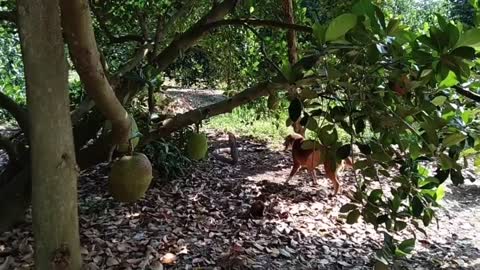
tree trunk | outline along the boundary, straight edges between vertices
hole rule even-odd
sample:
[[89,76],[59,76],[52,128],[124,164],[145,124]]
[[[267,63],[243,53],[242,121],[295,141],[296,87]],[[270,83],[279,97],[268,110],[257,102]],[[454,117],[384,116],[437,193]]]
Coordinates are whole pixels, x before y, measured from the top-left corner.
[[[288,50],[288,57],[291,65],[293,65],[298,61],[297,46],[296,35],[295,30],[291,29],[289,29],[286,34]],[[293,6],[293,0],[283,0],[283,9],[285,16],[285,22],[289,24],[295,24]]]
[[59,0],[17,0],[20,35],[27,89],[27,101],[29,121],[29,133],[31,152],[32,206],[33,228],[35,243],[35,261],[36,269],[69,269],[74,270],[81,269],[81,263],[78,220],[77,195],[77,174],[71,121],[69,113],[69,106],[66,62],[62,37],[59,4]]
[[[289,61],[292,66],[297,63],[298,59],[297,48],[297,43],[295,30],[289,28],[286,35],[288,51],[288,57]],[[285,22],[289,24],[295,24],[294,14],[293,7],[293,0],[282,0],[282,4],[283,10],[285,17]],[[295,132],[305,137],[305,129],[300,123],[300,117],[297,121],[292,124],[292,126]],[[289,92],[289,96],[293,99],[296,95],[296,90]]]

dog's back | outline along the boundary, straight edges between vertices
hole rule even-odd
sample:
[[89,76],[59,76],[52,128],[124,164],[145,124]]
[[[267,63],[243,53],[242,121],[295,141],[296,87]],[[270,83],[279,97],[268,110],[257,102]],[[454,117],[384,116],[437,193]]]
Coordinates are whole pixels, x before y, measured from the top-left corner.
[[338,180],[337,172],[342,168],[344,163],[351,165],[351,160],[348,158],[337,164],[335,160],[329,160],[326,156],[326,147],[322,145],[315,149],[302,149],[302,145],[305,140],[300,134],[291,134],[286,137],[284,145],[286,149],[291,148],[292,149],[293,165],[290,175],[286,182],[288,182],[296,173],[300,167],[306,168],[312,176],[312,180],[316,183],[315,169],[318,165],[323,164],[326,175],[332,182],[334,186],[334,195],[338,192],[340,186]]
[[322,157],[323,147],[316,149],[309,149],[307,150],[302,148],[302,145],[305,140],[302,136],[298,135],[293,138],[292,145],[292,153],[293,161],[302,167],[306,168],[309,170],[313,170],[322,163]]

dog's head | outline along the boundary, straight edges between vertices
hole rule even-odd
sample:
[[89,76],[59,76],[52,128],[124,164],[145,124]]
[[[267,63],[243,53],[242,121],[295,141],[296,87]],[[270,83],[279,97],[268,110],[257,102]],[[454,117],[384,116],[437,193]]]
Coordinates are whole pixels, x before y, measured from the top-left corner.
[[285,137],[284,143],[283,143],[285,151],[291,149],[293,145],[293,143],[297,140],[303,140],[303,136],[299,135],[301,134],[291,134]]

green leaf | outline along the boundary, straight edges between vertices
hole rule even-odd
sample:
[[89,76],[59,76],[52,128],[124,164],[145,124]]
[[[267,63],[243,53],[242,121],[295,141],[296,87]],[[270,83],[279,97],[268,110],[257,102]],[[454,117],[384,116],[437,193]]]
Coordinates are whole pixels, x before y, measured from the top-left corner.
[[380,189],[375,189],[371,191],[368,197],[368,201],[374,203],[375,203],[381,199],[383,195],[383,191]]
[[423,204],[418,196],[414,196],[411,201],[412,212],[413,216],[418,217],[420,217],[424,209],[424,205]]
[[336,154],[337,158],[342,159],[342,160],[347,158],[350,154],[351,152],[351,145],[349,144],[345,144],[337,149]]
[[309,130],[314,131],[316,131],[318,128],[318,124],[316,120],[312,117],[309,117],[308,121],[305,127]]
[[449,71],[447,76],[439,83],[439,88],[448,88],[458,84],[459,82],[456,75],[453,71]]
[[357,119],[354,124],[355,130],[357,134],[360,134],[365,130],[366,126],[365,121],[362,119]]
[[480,168],[480,156],[477,156],[474,160],[474,165],[475,167]]
[[436,190],[436,202],[438,202],[442,200],[444,198],[445,194],[445,185],[440,185]]
[[391,19],[388,24],[387,29],[386,31],[387,35],[392,36],[399,30],[400,21],[395,19]]
[[455,46],[456,48],[464,46],[468,46],[473,48],[477,50],[480,49],[480,29],[475,28],[473,29],[467,30],[466,32],[461,35],[456,45]]
[[450,54],[451,55],[460,57],[464,59],[471,60],[475,58],[475,49],[471,47],[463,46],[461,47],[459,47],[453,50]]
[[375,7],[370,0],[359,0],[352,6],[352,10],[355,14],[360,15],[367,14],[365,15],[373,14],[375,10]]
[[357,206],[353,204],[349,203],[344,205],[340,208],[339,212],[342,213],[346,213],[351,211],[358,208],[357,207]]
[[434,214],[432,209],[428,208],[426,208],[422,217],[422,221],[424,225],[424,226],[428,226],[430,224],[433,217],[433,213]]
[[404,254],[409,254],[414,250],[415,244],[415,240],[413,237],[412,239],[408,239],[403,241],[399,244],[397,249],[401,251]]
[[347,215],[347,222],[348,224],[352,224],[356,223],[360,215],[360,211],[357,209],[353,210]]
[[448,169],[456,168],[458,166],[455,162],[454,160],[453,160],[447,155],[443,153],[440,153],[439,158],[441,167],[445,170]]
[[313,30],[313,34],[315,38],[319,45],[323,45],[325,42],[325,35],[327,28],[326,26],[315,23],[312,28]]
[[292,121],[292,122],[296,122],[300,117],[302,112],[303,106],[301,101],[297,98],[296,98],[291,101],[291,102],[288,109],[289,117]]
[[326,41],[331,41],[336,40],[342,37],[351,29],[356,25],[357,21],[357,15],[349,13],[347,13],[339,16],[332,20],[328,27],[326,31],[325,38]]
[[445,138],[444,138],[442,143],[445,147],[449,147],[453,145],[456,145],[461,142],[467,138],[467,136],[463,134],[458,132],[450,135]]
[[399,220],[397,220],[396,222],[395,220],[394,230],[397,231],[397,232],[402,230],[406,228],[407,227],[407,223],[403,221]]
[[437,20],[441,29],[445,31],[448,25],[447,21],[443,17],[441,14],[437,13],[435,13],[435,14],[437,18]]
[[365,155],[370,155],[372,152],[372,150],[369,145],[365,144],[357,144],[358,147],[361,153]]
[[436,106],[442,106],[445,102],[448,99],[446,98],[448,97],[444,96],[441,95],[436,97],[430,102]]
[[409,152],[412,159],[415,160],[420,156],[421,152],[421,147],[416,142],[412,142],[409,146]]
[[281,70],[283,77],[290,83],[294,83],[296,80],[295,72],[294,72],[292,67],[288,59],[284,59],[282,63]]
[[336,143],[338,139],[338,134],[336,128],[332,125],[326,125],[319,130],[318,135],[319,139],[321,140],[323,144],[328,145],[332,145]]

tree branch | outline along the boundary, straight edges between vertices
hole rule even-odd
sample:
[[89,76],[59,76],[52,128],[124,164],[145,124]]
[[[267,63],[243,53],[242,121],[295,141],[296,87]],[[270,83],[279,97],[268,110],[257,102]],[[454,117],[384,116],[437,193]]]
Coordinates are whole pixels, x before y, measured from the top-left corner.
[[234,9],[239,0],[224,0],[223,2],[216,5],[204,16],[188,30],[173,41],[156,57],[152,59],[159,72],[165,70],[183,51],[196,44],[201,37],[211,28],[205,29],[205,25],[215,22],[221,19]]
[[472,100],[478,103],[480,103],[480,94],[478,94],[469,90],[463,88],[459,86],[454,86],[454,90],[459,94]]
[[87,93],[95,102],[100,112],[104,115],[106,119],[111,121],[112,125],[112,144],[128,144],[129,133],[131,122],[126,111],[116,96],[110,84],[105,75],[100,59],[99,53],[93,30],[88,3],[86,0],[61,0],[60,5],[62,16],[62,24],[65,34],[65,38],[67,42],[73,62]]
[[107,25],[104,17],[103,14],[100,14],[99,10],[92,5],[90,0],[91,10],[96,19],[99,24],[100,27],[111,43],[115,43],[136,42],[141,42],[139,43],[145,42],[144,37],[139,35],[129,34],[121,36],[115,36],[110,30]]
[[3,108],[13,116],[24,133],[27,134],[28,128],[28,120],[27,111],[22,107],[5,94],[2,92],[0,92],[0,108]]
[[[189,125],[194,124],[213,116],[225,113],[230,112],[235,108],[267,95],[272,91],[280,89],[288,89],[292,87],[298,87],[315,83],[318,78],[312,78],[306,78],[298,81],[294,84],[290,84],[287,82],[276,83],[272,82],[262,82],[235,95],[225,100],[177,115],[162,122],[158,129],[145,136],[140,143],[140,145],[145,145],[159,137],[165,137],[171,133]],[[272,81],[284,81],[279,76]]]

